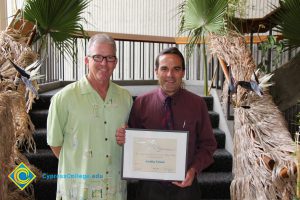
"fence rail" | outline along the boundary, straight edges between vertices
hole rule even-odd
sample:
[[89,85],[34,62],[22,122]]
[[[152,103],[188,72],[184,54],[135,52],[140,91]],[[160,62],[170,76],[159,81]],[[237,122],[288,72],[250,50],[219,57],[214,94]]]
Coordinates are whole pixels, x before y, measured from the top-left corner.
[[[177,46],[184,54],[184,49],[188,39],[183,37],[179,38],[124,34],[108,33],[116,40],[117,46],[117,51],[118,63],[112,77],[113,80],[130,81],[137,80],[155,80],[154,66],[155,58],[162,49],[172,46]],[[50,40],[48,42],[48,53],[46,61],[44,65],[41,69],[41,73],[46,75],[44,80],[39,83],[47,83],[57,81],[73,81],[77,80],[83,76],[88,72],[84,62],[88,40],[81,37],[74,37],[73,43],[74,47],[73,50],[77,52],[77,56],[72,58],[69,57],[63,52],[58,51]],[[258,47],[262,42],[267,40],[267,35],[253,36],[245,36],[248,46],[252,53],[253,58],[257,66],[261,63],[263,59],[269,59],[267,70],[272,71],[290,60],[297,52],[297,50],[284,52],[277,59],[276,50],[268,50],[267,54]],[[186,59],[186,73],[184,79],[197,84],[202,84],[204,77],[204,59],[202,54],[203,42],[199,42],[194,51],[193,55],[188,59]],[[221,89],[224,81],[224,76],[217,58],[208,52],[207,56],[208,68],[208,79],[211,83],[212,87]],[[289,122],[296,119],[290,114],[286,114],[286,120]],[[89,37],[98,32],[88,32]],[[294,131],[295,127],[290,126],[290,131]],[[228,104],[226,109],[230,110],[230,104]],[[231,119],[230,113],[226,118]],[[286,113],[290,113],[288,110]]]
[[[179,38],[169,37],[164,37],[141,35],[111,33],[107,33],[116,39],[117,47],[117,51],[118,63],[112,77],[113,80],[155,80],[154,67],[155,58],[162,49],[172,46],[176,46],[184,53],[185,44],[187,43],[188,39],[184,37]],[[87,43],[88,40],[79,36],[74,38],[73,43],[73,51],[77,53],[76,57],[71,58],[66,55],[66,53],[58,51],[50,40],[48,41],[47,52],[48,52],[46,62],[42,68],[40,73],[46,75],[45,79],[40,81],[43,83],[56,81],[72,81],[77,80],[87,73],[87,68],[84,63],[84,58],[86,53]],[[185,80],[198,81],[203,81],[204,75],[203,67],[204,65],[204,58],[201,52],[204,45],[203,42],[199,42],[194,51],[193,55],[188,59],[186,59],[186,71]],[[222,83],[222,72],[219,67],[219,63],[217,59],[208,52],[207,59],[209,68],[208,71],[208,77],[210,81],[216,72],[214,83],[215,87],[220,87]],[[251,49],[254,60],[257,65],[264,59],[261,51],[258,46],[261,42],[266,40],[266,36],[255,37],[246,36],[246,41]],[[279,66],[288,61],[295,52],[284,52],[277,61]],[[276,67],[273,62],[269,62],[270,68],[273,71]],[[88,38],[98,32],[87,32]],[[274,53],[271,50],[268,56],[273,57]]]

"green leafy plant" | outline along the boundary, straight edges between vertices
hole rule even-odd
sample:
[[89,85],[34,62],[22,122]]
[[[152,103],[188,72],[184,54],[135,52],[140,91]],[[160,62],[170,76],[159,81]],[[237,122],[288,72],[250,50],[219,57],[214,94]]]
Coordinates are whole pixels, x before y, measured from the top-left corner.
[[203,56],[204,60],[204,94],[208,96],[208,89],[207,66],[206,54],[205,39],[205,35],[213,33],[222,33],[226,32],[228,0],[186,0],[179,7],[179,12],[181,16],[179,31],[180,34],[188,33],[189,40],[187,46],[186,44],[186,49],[188,57],[192,54],[194,47],[202,41],[204,43],[202,51]]
[[274,18],[273,20],[277,25],[276,27],[278,32],[282,33],[282,34],[285,39],[283,40],[286,50],[289,49],[294,49],[300,47],[300,36],[299,38],[300,32],[300,1],[298,0],[280,0],[280,10],[276,13]]
[[261,50],[261,61],[258,65],[258,69],[259,67],[263,72],[268,73],[270,73],[271,72],[268,66],[270,64],[271,60],[268,60],[268,53],[269,51],[273,51],[272,63],[275,68],[277,68],[278,67],[280,63],[280,59],[284,49],[284,46],[282,41],[277,41],[276,36],[270,35],[269,35],[267,40],[263,42],[258,45],[258,49]]
[[50,37],[60,51],[66,51],[70,55],[74,55],[73,46],[73,41],[74,35],[81,33],[84,36],[84,31],[81,22],[86,20],[81,16],[85,8],[87,7],[90,0],[26,0],[25,5],[23,11],[23,15],[25,19],[37,25],[37,33],[35,41],[40,40],[42,41],[39,50],[39,54],[42,48],[43,50],[45,44],[49,37]]

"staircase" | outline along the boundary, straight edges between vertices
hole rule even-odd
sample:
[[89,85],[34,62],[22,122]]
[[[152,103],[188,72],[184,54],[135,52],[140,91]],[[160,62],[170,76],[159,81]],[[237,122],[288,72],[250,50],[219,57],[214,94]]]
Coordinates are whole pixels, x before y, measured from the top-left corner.
[[[213,97],[204,97],[207,104],[215,136],[218,143],[218,148],[214,155],[215,162],[198,176],[198,180],[202,195],[201,199],[208,200],[221,200],[230,199],[230,193],[229,189],[232,178],[232,156],[225,148],[225,135],[223,131],[218,128],[219,120],[219,114],[213,111]],[[26,157],[28,158],[30,163],[34,165],[42,171],[42,173],[46,173],[49,175],[56,174],[57,170],[58,161],[47,144],[46,139],[46,124],[50,99],[57,90],[52,90],[54,91],[47,92],[40,95],[40,99],[34,104],[30,115],[36,129],[34,137],[37,147],[37,154],[29,153],[25,153]],[[56,179],[46,179],[45,175],[34,185],[35,191],[36,200],[54,200],[56,193]],[[136,182],[128,182],[128,200],[133,200]]]

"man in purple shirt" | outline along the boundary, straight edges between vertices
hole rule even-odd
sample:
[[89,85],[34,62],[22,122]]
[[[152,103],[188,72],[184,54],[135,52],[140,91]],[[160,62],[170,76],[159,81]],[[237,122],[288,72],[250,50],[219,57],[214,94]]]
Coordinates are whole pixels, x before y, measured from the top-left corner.
[[[212,129],[205,101],[201,97],[190,92],[182,88],[182,79],[185,74],[185,67],[184,58],[180,51],[175,46],[162,51],[157,57],[155,63],[156,67],[155,69],[156,75],[159,81],[160,87],[144,95],[137,97],[133,105],[129,119],[129,127],[143,129],[168,129],[161,123],[165,120],[164,105],[167,97],[171,97],[172,121],[172,125],[170,129],[177,130],[189,131],[187,170],[185,180],[181,182],[169,182],[169,183],[157,181],[139,181],[136,200],[195,200],[200,198],[200,191],[197,182],[197,175],[204,169],[213,163],[213,154],[217,145]],[[125,129],[121,128],[117,130],[116,136],[118,144],[122,145],[125,141]]]

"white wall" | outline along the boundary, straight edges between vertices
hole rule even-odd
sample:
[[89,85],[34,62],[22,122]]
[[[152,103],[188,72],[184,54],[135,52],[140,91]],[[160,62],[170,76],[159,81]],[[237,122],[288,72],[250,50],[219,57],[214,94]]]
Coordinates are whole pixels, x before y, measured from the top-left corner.
[[93,0],[85,16],[91,24],[84,25],[87,30],[111,32],[123,33],[127,33],[147,35],[170,36],[176,36],[179,18],[176,15],[178,6],[183,0],[99,0]]
[[[178,7],[184,0],[93,0],[90,5],[85,16],[88,20],[90,24],[84,25],[87,30],[122,33],[126,33],[146,35],[169,36],[173,37],[177,36],[179,23],[180,20],[178,14]],[[247,9],[245,13],[243,13],[243,17],[248,18],[257,18],[262,17],[269,13],[272,9],[272,5],[278,5],[278,0],[240,0],[243,1],[242,5],[246,5]]]
[[271,12],[273,10],[274,6],[279,6],[279,0],[247,0],[246,3],[247,10],[246,11],[246,18],[259,18],[263,17],[267,14]]
[[[84,24],[85,30],[96,31],[138,34],[145,35],[168,36],[172,37],[177,36],[178,28],[179,24],[178,7],[184,0],[92,0],[84,15],[88,22],[88,24]],[[272,10],[272,5],[278,5],[278,0],[240,0],[247,8],[246,12],[242,16],[246,18],[254,18],[263,17]],[[10,16],[14,14],[17,8],[21,8],[24,0],[1,0],[7,2],[7,16]]]
[[7,14],[7,17],[8,25],[9,23],[12,19],[13,18],[12,16],[16,13],[17,9],[18,9],[22,8],[23,4],[23,1],[25,0],[5,0],[7,5],[7,9],[6,7],[7,11],[6,10]]

